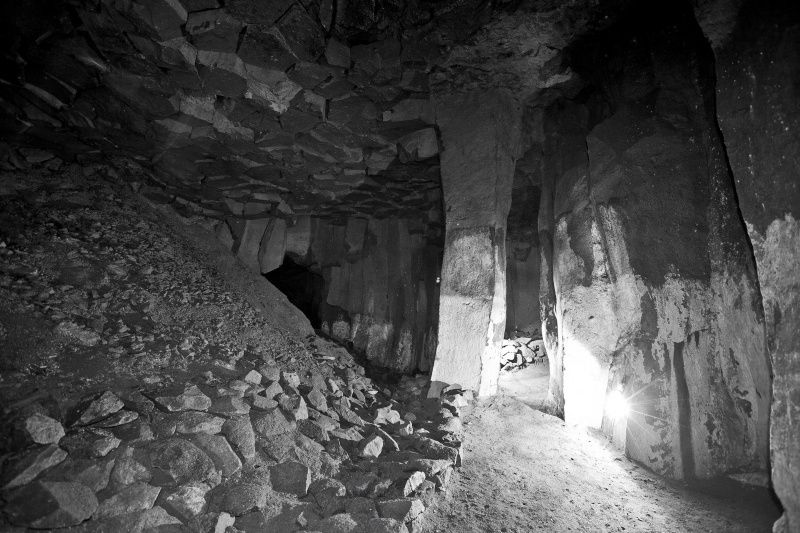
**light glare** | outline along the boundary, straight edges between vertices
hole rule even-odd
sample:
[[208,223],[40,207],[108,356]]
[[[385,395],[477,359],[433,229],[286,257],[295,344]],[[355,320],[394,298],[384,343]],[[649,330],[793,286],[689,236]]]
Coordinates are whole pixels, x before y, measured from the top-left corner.
[[609,416],[615,419],[621,419],[627,417],[630,411],[630,406],[628,401],[624,396],[620,390],[614,390],[608,395],[606,403],[606,411]]

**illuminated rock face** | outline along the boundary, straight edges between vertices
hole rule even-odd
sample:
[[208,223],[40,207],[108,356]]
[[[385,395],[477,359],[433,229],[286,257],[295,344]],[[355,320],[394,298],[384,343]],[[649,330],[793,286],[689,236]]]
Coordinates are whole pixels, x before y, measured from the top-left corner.
[[[766,338],[774,379],[772,387],[773,397],[770,424],[772,483],[786,510],[785,532],[800,530],[800,427],[798,423],[800,410],[800,293],[800,164],[797,155],[800,151],[800,106],[796,90],[800,83],[800,6],[790,2],[776,2],[767,5],[746,1],[739,11],[718,2],[702,2],[698,7],[698,19],[714,48],[717,79],[716,89],[718,117],[735,182],[739,204],[753,247],[766,320]],[[729,21],[748,21],[737,26]]]
[[438,347],[431,377],[430,396],[437,396],[447,384],[458,384],[481,395],[490,395],[496,392],[500,363],[500,347],[505,329],[506,288],[505,283],[506,260],[505,237],[507,219],[511,201],[511,189],[519,142],[521,113],[517,102],[505,91],[443,96],[437,102],[437,122],[442,135],[443,150],[441,158],[446,230],[440,294]]
[[[673,24],[640,25],[619,27],[575,52],[575,67],[597,91],[595,99],[567,108],[553,106],[544,123],[544,172],[556,175],[551,184],[544,179],[542,213],[552,212],[550,227],[542,224],[543,244],[552,239],[551,258],[546,255],[541,270],[553,269],[553,307],[543,309],[544,320],[550,311],[557,324],[553,364],[556,368],[555,407],[563,406],[566,421],[604,428],[635,459],[669,477],[710,477],[728,472],[764,470],[767,460],[767,423],[770,398],[769,367],[764,348],[763,323],[753,264],[748,256],[745,231],[737,215],[732,184],[708,99],[713,74],[705,43],[690,14],[671,15]],[[606,399],[617,389],[630,398],[631,414],[618,421],[608,416]],[[614,58],[610,67],[600,59]]]

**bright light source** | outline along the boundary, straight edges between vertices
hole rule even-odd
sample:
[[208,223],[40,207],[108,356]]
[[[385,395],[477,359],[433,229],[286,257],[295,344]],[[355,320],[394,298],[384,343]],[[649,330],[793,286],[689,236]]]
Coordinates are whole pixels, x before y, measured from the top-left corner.
[[621,419],[627,417],[630,411],[630,407],[627,397],[626,399],[620,390],[613,390],[608,396],[606,400],[606,412],[612,419]]

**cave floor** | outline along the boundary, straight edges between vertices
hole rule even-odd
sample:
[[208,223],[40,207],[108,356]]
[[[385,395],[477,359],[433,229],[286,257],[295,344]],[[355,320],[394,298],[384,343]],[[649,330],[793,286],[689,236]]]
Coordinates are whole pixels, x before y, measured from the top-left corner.
[[546,402],[549,383],[549,366],[546,358],[536,364],[532,364],[512,371],[502,371],[499,380],[499,389],[501,394],[516,398],[532,408],[545,411]]
[[780,513],[766,490],[727,486],[713,490],[701,490],[665,481],[629,460],[598,434],[566,425],[559,419],[531,408],[525,399],[501,395],[477,404],[468,420],[464,462],[445,496],[426,515],[426,532],[449,532],[619,531],[654,532],[769,532]]

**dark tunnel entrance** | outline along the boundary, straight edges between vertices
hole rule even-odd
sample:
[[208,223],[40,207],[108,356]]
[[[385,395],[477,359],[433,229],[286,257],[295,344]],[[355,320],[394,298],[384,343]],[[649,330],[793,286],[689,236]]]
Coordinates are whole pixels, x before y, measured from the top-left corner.
[[287,296],[290,302],[304,313],[314,329],[320,329],[322,321],[319,314],[320,306],[324,299],[324,279],[322,275],[314,272],[307,267],[297,263],[288,256],[286,256],[281,266],[265,275],[266,279]]

